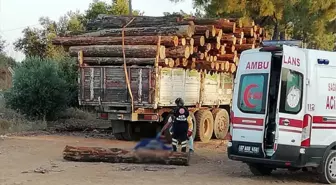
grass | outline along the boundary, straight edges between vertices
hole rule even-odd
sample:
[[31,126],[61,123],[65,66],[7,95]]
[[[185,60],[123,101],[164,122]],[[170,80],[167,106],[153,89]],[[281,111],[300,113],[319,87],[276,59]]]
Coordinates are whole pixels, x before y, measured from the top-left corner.
[[70,108],[66,110],[59,116],[57,121],[48,122],[44,122],[39,120],[29,120],[23,115],[11,109],[5,107],[5,101],[3,97],[0,92],[0,135],[12,133],[26,132],[33,131],[46,131],[50,130],[63,131],[78,131],[91,129],[96,128],[102,125],[106,125],[106,121],[101,120],[97,120],[95,114],[78,109],[74,108]]

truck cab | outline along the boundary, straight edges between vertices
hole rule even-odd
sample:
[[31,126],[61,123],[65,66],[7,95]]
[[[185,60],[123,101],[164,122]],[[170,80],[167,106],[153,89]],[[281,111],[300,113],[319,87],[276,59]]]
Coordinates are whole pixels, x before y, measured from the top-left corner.
[[[328,93],[328,85],[322,86],[321,79],[327,80],[332,84],[334,79],[336,85],[336,75],[326,68],[336,67],[336,53],[332,52],[305,49],[299,48],[299,41],[266,41],[261,48],[244,51],[241,56],[234,84],[233,102],[230,123],[230,140],[228,146],[228,157],[233,160],[241,161],[248,164],[252,173],[256,175],[268,175],[277,168],[300,169],[311,167],[318,171],[323,182],[330,183],[336,183],[336,121],[326,123],[326,119],[318,120],[322,117],[331,120],[336,117],[336,112],[331,111],[329,115],[326,109],[325,97]],[[323,132],[329,134],[323,137]],[[332,94],[336,95],[335,90]]]

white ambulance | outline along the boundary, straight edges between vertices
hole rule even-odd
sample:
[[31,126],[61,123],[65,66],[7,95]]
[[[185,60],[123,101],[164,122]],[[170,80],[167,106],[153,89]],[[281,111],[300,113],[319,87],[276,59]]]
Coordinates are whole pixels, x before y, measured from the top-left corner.
[[269,41],[261,48],[244,51],[241,55],[234,86],[230,128],[230,140],[228,146],[228,157],[233,160],[241,161],[248,164],[252,173],[256,175],[268,175],[277,168],[287,168],[292,170],[313,168],[318,172],[322,182],[327,184],[336,183],[336,52],[332,52],[300,48],[292,45],[293,41],[277,42],[282,46],[275,46]]

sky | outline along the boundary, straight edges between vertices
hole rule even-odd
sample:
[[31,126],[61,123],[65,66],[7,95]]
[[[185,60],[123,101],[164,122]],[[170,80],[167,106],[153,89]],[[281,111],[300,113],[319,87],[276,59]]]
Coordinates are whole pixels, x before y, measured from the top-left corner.
[[[5,50],[8,55],[19,61],[25,58],[21,52],[16,52],[12,44],[19,38],[22,36],[22,31],[26,26],[38,27],[38,21],[39,17],[44,16],[50,17],[51,19],[56,20],[70,10],[84,12],[93,0],[0,0],[0,34],[3,39],[5,39],[8,45]],[[172,3],[168,0],[132,0],[132,4],[133,8],[144,12],[148,16],[159,16],[163,15],[163,12],[178,12],[182,10],[187,13],[194,12],[192,6],[192,0],[184,0],[184,2],[178,3]],[[107,2],[110,0],[104,0]]]

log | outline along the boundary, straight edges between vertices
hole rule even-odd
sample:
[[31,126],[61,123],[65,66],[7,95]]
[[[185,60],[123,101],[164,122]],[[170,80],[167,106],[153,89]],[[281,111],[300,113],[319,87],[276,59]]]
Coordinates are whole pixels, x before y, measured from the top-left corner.
[[205,37],[203,36],[193,36],[194,44],[196,46],[204,46],[205,44]]
[[119,163],[129,163],[146,164],[150,163],[172,165],[181,165],[185,166],[189,165],[189,153],[176,152],[164,150],[152,150],[144,149],[133,151],[117,148],[112,148],[90,147],[76,147],[67,145],[63,151],[63,158],[68,161],[87,162],[96,162]]
[[[186,37],[190,37],[194,34],[193,27],[189,25],[180,25],[182,26],[161,27],[149,27],[129,28],[125,28],[125,36],[154,36],[158,35],[165,36],[171,36]],[[102,37],[110,36],[113,37],[121,37],[122,35],[122,30],[121,28],[118,28],[114,29],[105,29],[97,31],[86,33],[78,36],[83,36]]]
[[225,65],[225,70],[226,72],[230,72],[230,65],[231,67],[230,62],[226,62]]
[[194,39],[192,38],[188,38],[189,47],[190,46],[192,46],[193,47],[195,43]]
[[208,30],[210,34],[211,33],[210,35],[213,35],[213,33],[216,33],[216,30],[214,26],[212,25],[196,25],[194,26],[195,32],[194,30],[194,35],[205,35],[205,34]]
[[165,48],[165,57],[170,58],[189,58],[190,54],[190,51],[189,46],[179,46],[175,47]]
[[187,42],[185,38],[182,38],[180,39],[179,40],[178,46],[179,45],[185,46]]
[[[72,46],[69,48],[69,52],[70,56],[74,57],[78,57],[78,53],[81,49],[83,52],[83,56],[86,57],[123,57],[122,46],[123,45],[93,45],[91,46]],[[155,45],[125,45],[125,53],[126,57],[135,58],[152,58],[156,57],[157,53],[157,46]]]
[[234,53],[235,49],[235,46],[233,45],[231,46],[226,46],[225,49],[226,53],[230,54]]
[[256,39],[254,38],[246,38],[246,44],[255,44],[256,43]]
[[237,31],[232,34],[236,37],[238,38],[236,39],[243,38],[244,38],[244,32],[239,32]]
[[237,38],[233,35],[226,35],[222,36],[222,38],[220,40],[221,45],[222,44],[226,43],[231,45],[235,45],[237,40]]
[[222,55],[226,54],[226,45],[222,45],[220,49],[220,50],[219,54]]
[[92,20],[88,22],[86,26],[87,30],[92,30],[110,28],[121,28],[127,24],[128,24],[127,27],[140,27],[157,26],[155,27],[162,26],[173,25],[184,24],[188,24],[188,22],[186,21],[181,21],[183,17],[174,15],[170,16],[161,16],[157,17],[151,16],[130,16],[110,15],[106,15],[102,14],[97,17],[97,18]]
[[243,32],[244,33],[244,37],[249,37],[250,38],[254,37],[254,31],[253,27],[245,27],[241,28],[237,28],[236,31],[239,32]]
[[230,22],[225,19],[207,18],[186,18],[185,21],[192,21],[197,25],[214,25],[216,29],[217,28],[222,29],[222,31],[226,33],[235,32],[236,24],[235,22]]
[[223,54],[225,55],[221,55],[217,56],[217,59],[220,60],[225,61],[229,61],[233,63],[237,63],[236,62],[238,59],[236,55],[234,54]]
[[[96,45],[122,45],[122,37],[57,37],[51,42],[55,45],[72,46]],[[159,37],[157,36],[126,36],[128,37],[124,37],[124,44],[127,45],[155,45],[158,43]],[[168,47],[173,46],[177,46],[179,42],[179,40],[177,36],[161,36],[161,45],[168,46]]]
[[[124,63],[124,59],[121,57],[83,57],[83,63],[85,63],[91,65],[123,65]],[[154,65],[156,60],[156,58],[126,58],[126,65]],[[164,60],[159,60],[159,64],[160,63],[164,62]]]
[[239,44],[235,45],[235,47],[238,53],[240,53],[244,51],[244,50],[253,49],[255,48],[255,45],[253,44],[246,44],[238,45]]
[[235,64],[234,63],[230,63],[230,70],[228,70],[232,73],[236,72],[236,68],[237,68]]

